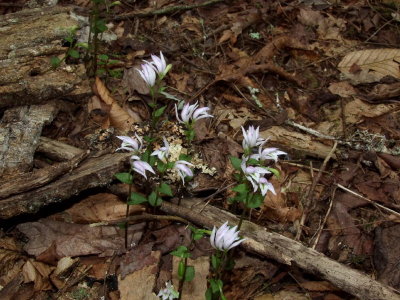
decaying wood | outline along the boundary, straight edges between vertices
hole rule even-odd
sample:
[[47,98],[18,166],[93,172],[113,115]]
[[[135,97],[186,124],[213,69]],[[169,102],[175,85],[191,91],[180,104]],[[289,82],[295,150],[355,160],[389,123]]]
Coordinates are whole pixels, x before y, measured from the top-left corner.
[[48,167],[31,172],[23,174],[14,179],[7,181],[0,186],[0,199],[2,199],[10,196],[29,191],[36,188],[43,186],[48,183],[60,176],[70,171],[78,165],[87,155],[87,153],[82,152],[69,161],[52,165]]
[[[309,272],[317,275],[330,282],[345,291],[361,299],[365,300],[386,299],[391,300],[400,299],[400,295],[393,289],[379,282],[360,272],[329,258],[313,249],[306,247],[300,243],[279,234],[273,232],[269,232],[263,227],[247,221],[244,221],[242,226],[241,233],[247,240],[242,243],[243,247],[250,251],[273,259],[281,263],[288,265],[296,265]],[[187,219],[196,224],[210,229],[214,226],[220,226],[223,222],[227,221],[231,224],[238,224],[239,219],[229,212],[210,206],[204,207],[204,202],[197,199],[185,199],[179,206],[166,202],[162,202],[161,210],[169,214],[179,216]]]
[[71,16],[72,8],[56,6],[52,8],[30,9],[0,16],[0,67],[2,71],[0,75],[0,108],[30,104],[37,104],[53,98],[64,97],[75,99],[91,94],[90,86],[85,79],[85,69],[83,65],[63,65],[56,69],[51,69],[50,58],[65,54],[68,48],[62,46],[62,40],[69,35],[72,27],[79,27],[79,22]]
[[52,121],[58,110],[57,105],[53,102],[43,105],[37,105],[17,107],[9,109],[5,112],[0,123],[0,176],[11,174],[15,175],[27,172],[32,168],[33,160],[33,156],[39,141],[43,126]]
[[77,168],[53,182],[37,189],[0,200],[0,219],[7,219],[25,213],[34,213],[44,206],[54,203],[58,203],[68,199],[84,190],[105,185],[109,183],[113,180],[114,174],[124,169],[124,165],[131,153],[117,153],[105,155],[99,158],[90,158]]
[[[281,145],[285,146],[289,149],[294,149],[306,154],[319,157],[324,159],[329,153],[332,147],[318,141],[307,135],[297,132],[288,130],[283,127],[279,126],[274,126],[266,130],[260,132],[260,136],[270,141],[279,143]],[[332,158],[336,159],[336,155],[333,155]]]
[[83,152],[83,150],[67,144],[41,136],[43,137],[40,137],[38,146],[36,151],[45,154],[47,157],[56,161],[61,161],[70,160],[79,155]]

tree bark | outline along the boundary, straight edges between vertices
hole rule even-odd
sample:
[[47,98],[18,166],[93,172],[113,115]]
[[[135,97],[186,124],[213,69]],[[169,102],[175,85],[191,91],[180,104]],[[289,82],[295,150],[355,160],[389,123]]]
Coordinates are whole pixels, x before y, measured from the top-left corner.
[[[300,243],[279,234],[273,232],[269,232],[263,227],[247,221],[243,221],[241,235],[247,239],[241,245],[249,251],[265,256],[287,265],[295,265],[309,272],[317,275],[329,281],[336,286],[345,291],[363,300],[391,300],[400,299],[400,295],[392,288],[385,285],[356,270],[350,268],[336,261],[329,258],[313,249],[306,247]],[[197,225],[211,229],[215,226],[220,226],[223,222],[228,221],[231,225],[238,224],[239,219],[232,214],[228,212],[209,205],[205,205],[204,202],[198,199],[184,199],[179,206],[164,201],[161,206],[161,210],[169,214],[179,216],[197,224]]]
[[79,99],[90,94],[90,86],[85,78],[85,69],[82,64],[72,65],[63,64],[54,70],[51,66],[50,61],[51,57],[64,55],[69,47],[63,46],[63,39],[69,35],[72,27],[79,27],[79,22],[71,16],[73,8],[56,6],[52,8],[41,8],[24,10],[14,13],[0,16],[0,67],[2,71],[0,75],[0,108],[42,103],[50,99],[61,97],[73,99]]

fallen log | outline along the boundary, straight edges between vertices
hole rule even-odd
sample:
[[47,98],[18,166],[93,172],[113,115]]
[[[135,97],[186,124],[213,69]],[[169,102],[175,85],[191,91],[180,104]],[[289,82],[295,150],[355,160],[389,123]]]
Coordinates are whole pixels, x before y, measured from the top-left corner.
[[82,163],[79,167],[62,176],[55,181],[46,185],[30,191],[0,200],[0,219],[7,219],[25,213],[35,213],[45,206],[50,204],[57,203],[67,200],[83,191],[91,188],[104,186],[110,183],[114,178],[114,174],[124,169],[124,164],[128,159],[131,153],[116,153],[114,154],[109,154],[96,158],[91,158]]
[[71,65],[63,65],[55,69],[51,67],[50,61],[52,57],[64,55],[68,49],[63,43],[63,39],[69,36],[72,28],[79,28],[80,24],[77,19],[73,17],[73,8],[56,6],[51,8],[39,8],[23,10],[18,12],[0,16],[0,67],[2,71],[0,75],[0,108],[43,103],[47,100],[60,97],[78,100],[92,93],[86,77],[83,64]]
[[[400,299],[400,293],[392,288],[385,285],[371,278],[367,275],[359,271],[353,269],[327,257],[323,254],[318,252],[282,235],[273,232],[269,232],[263,227],[247,221],[244,221],[242,226],[241,233],[246,239],[241,245],[247,250],[270,258],[287,265],[296,265],[310,273],[315,274],[330,282],[344,291],[364,300],[391,300]],[[178,216],[186,219],[200,226],[211,229],[215,226],[220,226],[223,222],[227,221],[231,224],[238,224],[239,219],[232,214],[228,212],[209,205],[205,205],[204,202],[198,199],[184,199],[179,206],[164,201],[161,206],[161,210],[168,214]]]
[[0,177],[7,175],[17,175],[22,174],[31,170],[33,163],[33,156],[38,145],[43,126],[51,122],[55,116],[58,110],[57,106],[55,102],[49,102],[48,104],[42,105],[35,105],[9,108],[4,114],[0,124]]

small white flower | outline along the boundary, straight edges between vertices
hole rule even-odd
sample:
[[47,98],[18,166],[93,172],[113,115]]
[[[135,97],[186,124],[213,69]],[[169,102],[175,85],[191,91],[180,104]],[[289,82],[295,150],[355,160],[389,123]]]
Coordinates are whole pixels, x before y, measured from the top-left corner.
[[193,171],[187,166],[191,166],[193,167],[194,165],[184,160],[178,160],[177,162],[176,160],[174,167],[178,172],[179,176],[182,178],[183,184],[185,183],[184,180],[184,178],[188,176],[191,177],[193,176]]
[[190,122],[191,121],[196,121],[203,118],[214,117],[206,112],[211,109],[207,107],[198,108],[198,102],[195,102],[197,103],[191,105],[188,103],[183,106],[181,113],[179,118],[179,116],[177,107],[175,104],[175,108],[177,120],[181,123],[185,123],[186,124]]
[[166,288],[160,290],[157,296],[158,297],[162,297],[159,299],[166,300],[170,300],[174,299],[179,298],[179,294],[176,290],[175,292],[173,285],[168,281],[167,283],[166,281]]
[[264,143],[265,141],[264,139],[259,136],[259,127],[256,128],[256,130],[253,126],[249,126],[248,130],[246,131],[242,126],[243,137],[243,141],[242,143],[243,149],[251,149]]
[[140,157],[133,155],[132,157],[131,155],[132,166],[134,171],[140,174],[147,179],[146,172],[147,171],[151,172],[151,173],[155,174],[155,173],[152,167],[146,162],[140,160]]
[[165,59],[161,51],[160,52],[160,57],[159,57],[155,55],[151,55],[152,60],[152,65],[153,65],[155,70],[157,73],[158,74],[164,74],[165,71],[167,67]]
[[237,246],[245,240],[246,239],[242,239],[237,235],[239,235],[239,231],[237,231],[237,226],[235,226],[231,228],[228,226],[228,222],[226,222],[217,230],[215,226],[214,227],[211,234],[210,238],[210,242],[213,248],[214,248],[221,251],[227,251]]
[[275,190],[272,184],[266,178],[262,177],[261,177],[258,182],[259,183],[259,187],[261,191],[261,193],[264,197],[267,193],[269,189],[275,196],[276,194]]
[[165,162],[165,159],[168,158],[169,154],[169,144],[166,139],[167,138],[163,137],[164,146],[159,148],[159,149],[152,152],[151,155],[153,156],[157,156],[161,161]]
[[278,156],[281,155],[287,155],[287,153],[279,150],[278,148],[268,148],[262,149],[262,144],[259,148],[259,152],[260,153],[251,155],[250,157],[259,160],[263,160],[261,161],[268,159],[274,160],[276,163],[278,160]]
[[155,85],[156,79],[156,72],[152,64],[148,62],[145,62],[147,63],[141,65],[142,70],[137,69],[137,70],[143,79],[149,87],[153,87]]
[[142,141],[140,137],[135,133],[137,140],[127,136],[118,136],[116,137],[122,140],[122,142],[121,147],[117,148],[116,151],[120,150],[124,150],[131,151],[135,152],[140,150],[142,146]]
[[262,167],[246,166],[247,159],[243,157],[241,165],[242,170],[246,177],[252,185],[255,193],[258,190],[259,186],[260,179],[262,176],[260,175],[266,174],[270,174],[271,172],[267,170],[268,169]]

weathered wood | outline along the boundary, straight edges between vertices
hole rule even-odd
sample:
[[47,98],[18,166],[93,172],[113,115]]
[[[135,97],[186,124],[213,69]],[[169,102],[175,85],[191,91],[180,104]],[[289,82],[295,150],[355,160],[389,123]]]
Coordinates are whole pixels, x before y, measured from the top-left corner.
[[46,100],[61,97],[68,97],[76,99],[91,94],[90,86],[85,79],[85,69],[83,65],[63,65],[56,69],[52,69],[50,62],[51,57],[65,54],[68,48],[62,46],[62,40],[69,35],[72,27],[79,27],[79,22],[71,16],[72,8],[56,6],[52,8],[40,8],[24,10],[14,13],[0,16],[0,67],[2,71],[0,75],[0,108],[22,105],[42,103]]
[[70,160],[79,155],[83,152],[83,150],[59,141],[53,140],[43,136],[40,137],[38,146],[36,151],[45,154],[47,157],[56,161],[61,161]]
[[5,112],[0,124],[0,176],[12,174],[15,175],[27,172],[31,170],[33,162],[33,156],[39,141],[43,126],[52,121],[58,110],[57,105],[53,102],[43,105],[37,105],[18,107],[9,109]]
[[[305,246],[300,243],[279,234],[273,232],[269,232],[263,227],[247,221],[244,221],[242,226],[241,233],[246,239],[241,245],[250,251],[273,259],[281,263],[288,265],[296,265],[309,272],[317,275],[329,281],[336,286],[345,291],[363,300],[391,300],[400,299],[400,295],[393,289],[371,278],[365,274],[353,269],[327,257],[325,255]],[[209,205],[205,207],[203,201],[196,199],[184,199],[179,206],[164,201],[161,206],[161,210],[169,214],[179,216],[189,220],[199,225],[210,229],[214,226],[220,226],[223,222],[227,221],[231,224],[238,224],[238,218],[228,212]]]
[[21,193],[43,186],[48,183],[60,176],[70,171],[78,165],[87,155],[87,153],[82,152],[76,156],[76,157],[69,161],[52,165],[48,167],[31,172],[23,174],[14,179],[5,182],[0,185],[0,199],[4,198]]
[[111,182],[114,178],[114,174],[124,169],[124,162],[126,162],[131,153],[117,153],[105,155],[99,158],[92,158],[85,161],[82,165],[61,177],[52,183],[34,190],[0,200],[0,219],[7,219],[23,213],[35,213],[45,206],[54,203],[58,203],[68,199],[84,190],[105,185]]

